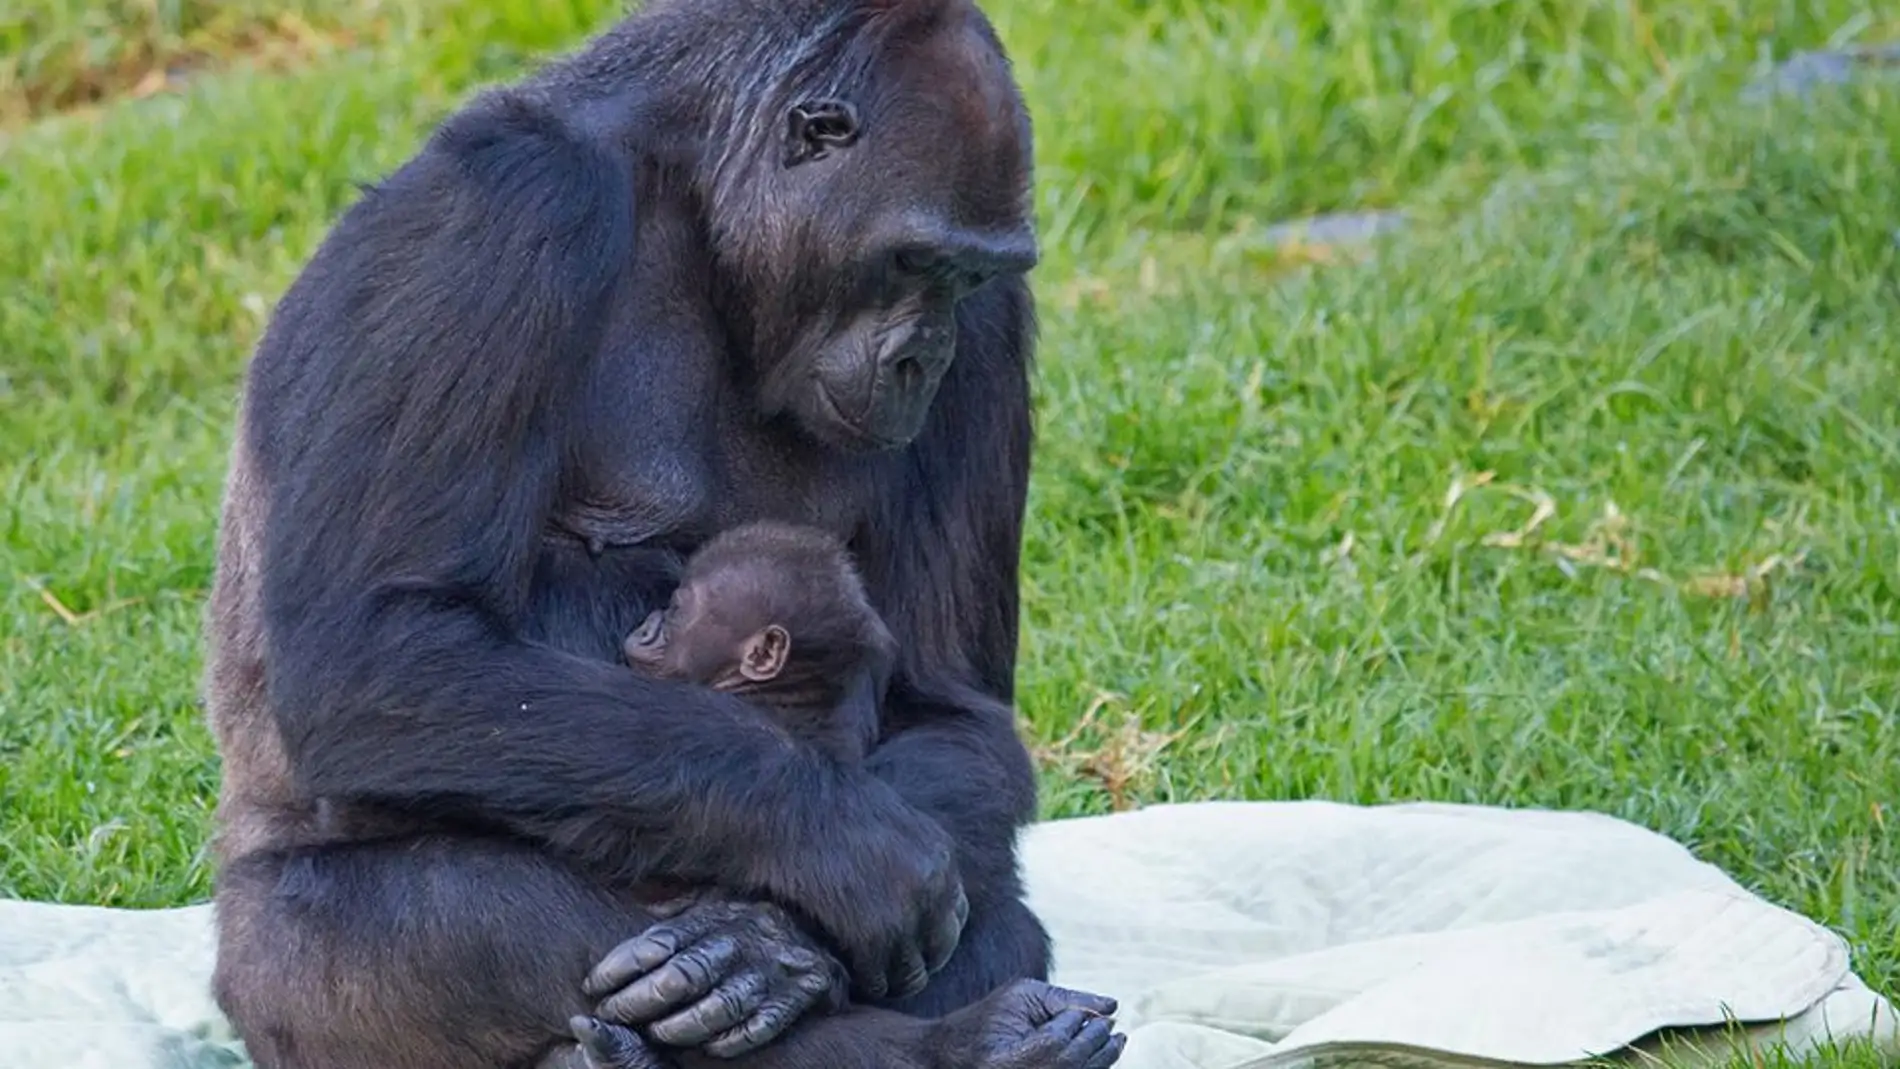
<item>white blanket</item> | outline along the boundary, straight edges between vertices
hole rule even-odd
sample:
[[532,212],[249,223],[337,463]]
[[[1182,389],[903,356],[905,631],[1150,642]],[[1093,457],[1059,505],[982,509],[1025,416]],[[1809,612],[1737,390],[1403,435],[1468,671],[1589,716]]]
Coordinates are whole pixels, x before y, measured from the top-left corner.
[[[1736,1038],[1801,1054],[1818,1042],[1868,1036],[1900,1052],[1895,1010],[1850,973],[1846,945],[1826,928],[1763,902],[1671,841],[1607,816],[1430,805],[1364,808],[1314,803],[1195,803],[1035,826],[1022,847],[1032,901],[1057,939],[1057,982],[1118,996],[1130,1042],[1121,1064],[1129,1069],[1298,1069],[1321,1065],[1454,1067],[1558,1065],[1618,1052],[1667,1050],[1674,1065],[1727,1056]],[[244,1065],[241,1051],[207,994],[212,955],[208,907],[142,912],[0,901],[0,1069],[220,1069]],[[1734,1034],[1696,1029],[1728,1021],[1752,1026]]]

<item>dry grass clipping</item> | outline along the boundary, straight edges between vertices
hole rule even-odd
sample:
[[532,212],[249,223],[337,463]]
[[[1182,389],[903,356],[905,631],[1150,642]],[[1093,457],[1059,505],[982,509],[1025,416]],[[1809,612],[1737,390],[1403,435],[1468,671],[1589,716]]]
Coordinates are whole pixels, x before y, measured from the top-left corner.
[[[1048,745],[1031,748],[1038,763],[1072,777],[1095,781],[1107,792],[1112,810],[1119,812],[1135,808],[1137,796],[1151,784],[1164,751],[1181,736],[1181,732],[1160,732],[1145,728],[1137,711],[1128,708],[1122,696],[1100,693],[1068,734]],[[1116,706],[1119,714],[1113,723],[1104,724],[1104,711]]]
[[1679,580],[1654,567],[1644,565],[1631,518],[1612,501],[1605,501],[1601,513],[1590,522],[1581,540],[1573,543],[1544,539],[1538,532],[1559,513],[1553,497],[1542,489],[1496,482],[1492,470],[1454,476],[1444,497],[1440,514],[1426,533],[1425,546],[1433,545],[1442,537],[1459,503],[1474,490],[1489,489],[1510,494],[1531,505],[1531,512],[1522,524],[1512,529],[1487,533],[1478,540],[1486,548],[1546,553],[1561,571],[1574,579],[1584,568],[1607,570],[1662,584],[1694,597],[1757,599],[1767,591],[1774,573],[1795,571],[1806,557],[1807,549],[1775,553],[1738,571],[1703,571]]

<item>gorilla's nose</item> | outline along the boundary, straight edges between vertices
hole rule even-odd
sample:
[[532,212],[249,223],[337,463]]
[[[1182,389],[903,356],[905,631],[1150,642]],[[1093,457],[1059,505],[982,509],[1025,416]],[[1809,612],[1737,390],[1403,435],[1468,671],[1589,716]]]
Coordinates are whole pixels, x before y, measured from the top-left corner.
[[915,327],[887,352],[884,363],[894,382],[902,386],[914,386],[942,374],[954,357],[955,347],[955,325],[922,324]]
[[918,386],[927,373],[921,360],[914,355],[904,354],[896,358],[890,367],[894,380],[899,388],[908,391]]

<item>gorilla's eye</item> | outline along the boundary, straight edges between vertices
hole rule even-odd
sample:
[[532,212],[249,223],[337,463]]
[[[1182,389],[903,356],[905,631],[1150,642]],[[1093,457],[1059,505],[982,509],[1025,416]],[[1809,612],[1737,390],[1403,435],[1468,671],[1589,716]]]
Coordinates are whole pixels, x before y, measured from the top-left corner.
[[993,277],[996,272],[986,267],[961,263],[927,248],[912,247],[900,249],[891,255],[890,266],[899,275],[949,289],[959,294],[966,294],[979,288]]
[[789,167],[825,157],[832,149],[846,147],[856,142],[859,131],[858,117],[854,106],[843,100],[823,100],[796,104],[788,111],[785,166]]
[[917,276],[929,276],[937,273],[939,265],[938,258],[927,250],[912,248],[898,250],[893,257],[893,265],[899,273]]

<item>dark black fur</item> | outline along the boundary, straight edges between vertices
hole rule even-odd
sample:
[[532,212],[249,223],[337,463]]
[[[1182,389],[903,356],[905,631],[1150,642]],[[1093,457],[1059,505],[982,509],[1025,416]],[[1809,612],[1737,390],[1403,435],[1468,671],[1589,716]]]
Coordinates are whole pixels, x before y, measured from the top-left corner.
[[[344,216],[282,301],[251,366],[227,491],[209,628],[207,700],[227,770],[219,809],[219,998],[261,1066],[494,1069],[579,1058],[569,1021],[591,1013],[681,1046],[685,1065],[728,1054],[758,1066],[1096,1067],[1120,1047],[1062,1007],[1101,1002],[1032,986],[981,999],[1013,979],[1047,974],[1048,938],[1021,900],[1013,837],[1036,805],[1031,765],[1012,723],[1018,557],[1030,450],[1027,193],[995,178],[1027,167],[1028,128],[993,34],[965,0],[710,0],[654,6],[523,84],[479,96]],[[618,662],[618,640],[668,594],[665,562],[729,525],[764,518],[815,524],[847,540],[900,647],[876,752],[851,768],[790,745],[739,698],[638,677]],[[664,881],[714,892],[671,922],[691,930],[604,1001],[581,987],[589,972],[649,927],[651,888]],[[785,168],[790,108],[849,99],[851,136],[826,125],[824,151]],[[926,285],[961,302],[873,315],[900,288]],[[865,228],[906,204],[920,213],[900,244]],[[849,404],[826,406],[808,383],[822,365]],[[831,1015],[846,974],[862,1006]]]

